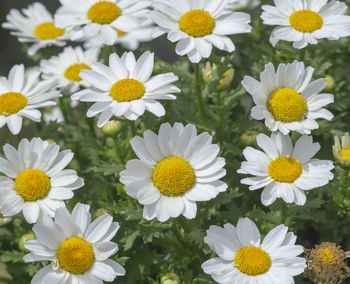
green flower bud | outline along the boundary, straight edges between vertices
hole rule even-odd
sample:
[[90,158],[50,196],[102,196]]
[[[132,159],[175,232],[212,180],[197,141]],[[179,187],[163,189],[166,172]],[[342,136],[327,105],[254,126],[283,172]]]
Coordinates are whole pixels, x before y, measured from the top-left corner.
[[259,133],[257,131],[251,130],[247,130],[249,131],[245,131],[240,137],[240,140],[244,145],[249,146],[254,145],[256,142],[256,137]]
[[35,240],[35,235],[31,232],[29,233],[28,233],[22,236],[19,241],[18,244],[19,249],[24,252],[29,252],[24,246],[25,242],[29,240]]
[[161,68],[162,70],[162,67],[164,67],[168,64],[164,61],[156,61],[154,65],[154,73],[157,74],[161,73],[162,72]]
[[119,133],[120,130],[122,126],[121,122],[116,120],[110,120],[101,128],[103,134],[108,136],[112,136],[118,133]]
[[219,85],[217,87],[218,90],[223,90],[229,87],[234,78],[234,74],[235,72],[233,68],[231,68],[222,74],[222,79],[219,80]]
[[168,273],[162,277],[161,280],[161,284],[180,284],[181,282],[180,283],[180,278],[177,274],[173,273]]
[[100,208],[98,209],[97,209],[94,215],[95,218],[97,218],[106,214],[109,214],[107,210],[104,208]]
[[329,75],[327,75],[324,79],[327,84],[326,88],[323,90],[328,91],[334,90],[333,89],[335,85],[335,82],[333,77]]

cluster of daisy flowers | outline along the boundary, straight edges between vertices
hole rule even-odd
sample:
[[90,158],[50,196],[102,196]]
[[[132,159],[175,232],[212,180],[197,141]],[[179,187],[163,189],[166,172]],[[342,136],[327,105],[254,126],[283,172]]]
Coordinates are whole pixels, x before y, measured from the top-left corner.
[[[98,116],[97,127],[104,127],[113,117],[134,121],[147,111],[159,118],[166,114],[162,100],[175,100],[180,90],[175,84],[179,77],[170,72],[152,76],[154,69],[154,54],[147,51],[136,58],[132,51],[121,54],[111,53],[105,65],[99,59],[103,46],[119,44],[129,50],[136,50],[141,43],[166,34],[169,41],[176,43],[175,52],[180,56],[186,56],[195,65],[212,54],[213,47],[229,53],[236,49],[231,36],[251,32],[250,15],[238,9],[258,9],[260,1],[228,0],[75,0],[59,0],[61,5],[54,16],[40,3],[34,3],[22,11],[11,10],[2,26],[18,37],[19,41],[30,45],[27,54],[32,55],[49,46],[65,47],[61,53],[41,61],[37,70],[25,71],[24,65],[15,65],[6,77],[0,77],[0,128],[6,124],[13,135],[20,134],[23,117],[39,123],[42,113],[37,109],[56,105],[63,92],[70,92],[72,101],[92,103],[87,112],[86,117]],[[36,239],[27,241],[24,247],[31,252],[24,257],[25,262],[47,261],[51,262],[36,273],[31,283],[93,283],[112,282],[117,277],[125,274],[124,267],[109,258],[118,251],[118,245],[112,241],[120,226],[108,213],[92,221],[89,205],[78,203],[70,214],[64,202],[74,197],[74,191],[84,186],[84,181],[75,170],[66,169],[74,155],[70,150],[61,150],[57,144],[34,138],[21,140],[17,149],[7,143],[3,148],[5,158],[0,158],[0,203],[2,216],[13,216],[21,212],[28,223],[32,224]],[[251,96],[255,104],[251,110],[251,118],[263,121],[272,134],[257,134],[258,149],[248,147],[242,152],[245,159],[237,173],[250,176],[240,181],[252,191],[262,189],[261,201],[267,207],[280,198],[286,203],[305,204],[308,191],[328,184],[333,178],[333,161],[314,159],[321,146],[309,134],[319,127],[317,119],[331,120],[334,116],[324,107],[333,102],[333,94],[321,93],[326,86],[324,79],[313,80],[314,69],[296,61],[275,67],[270,61],[260,75],[260,81],[248,76],[243,79],[242,86]],[[126,186],[126,194],[143,205],[143,217],[148,220],[157,219],[160,223],[182,215],[189,220],[197,216],[197,202],[209,201],[227,190],[228,186],[222,179],[226,176],[225,159],[219,156],[220,149],[208,132],[198,133],[195,125],[162,123],[157,133],[147,129],[142,136],[134,136],[129,142],[137,158],[127,161],[125,170],[120,173],[120,183]],[[294,283],[293,277],[304,272],[306,260],[300,256],[303,252],[302,246],[296,244],[297,237],[282,223],[273,229],[262,239],[256,224],[248,218],[240,218],[236,227],[228,223],[223,227],[210,225],[204,241],[219,256],[203,262],[202,269],[218,283],[258,283],[267,284]],[[298,50],[321,39],[336,40],[350,35],[350,16],[345,16],[346,4],[338,1],[289,0],[281,1],[275,0],[275,5],[262,5],[263,24],[276,26],[269,37],[273,47],[281,40],[291,41]],[[350,160],[350,137],[348,133],[340,141],[336,137],[333,154],[340,163],[348,164]],[[80,42],[84,48],[66,46],[68,41]],[[293,144],[290,135],[296,131],[302,136]],[[233,70],[229,69],[224,76],[233,78]],[[223,78],[218,86],[225,84]]]

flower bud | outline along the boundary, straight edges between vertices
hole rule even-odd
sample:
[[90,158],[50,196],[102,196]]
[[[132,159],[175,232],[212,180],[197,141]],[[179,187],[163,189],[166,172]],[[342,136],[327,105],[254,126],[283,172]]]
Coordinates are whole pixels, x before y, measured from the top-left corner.
[[233,68],[231,68],[226,71],[226,72],[222,74],[222,79],[219,80],[219,85],[217,87],[218,90],[223,90],[229,87],[232,81],[233,81],[234,75],[235,72]]
[[180,283],[180,278],[177,274],[173,273],[168,273],[162,277],[161,280],[161,284],[180,284],[181,282]]
[[20,239],[18,243],[18,246],[21,251],[25,252],[29,252],[24,246],[25,242],[29,240],[35,240],[35,236],[31,231],[30,233],[24,234]]
[[327,75],[324,79],[327,84],[326,88],[324,90],[328,92],[329,91],[333,90],[334,86],[335,86],[335,82],[333,77],[329,75]]
[[252,130],[248,130],[241,134],[240,139],[240,140],[244,145],[249,146],[256,144],[256,138],[259,133],[256,131]]
[[104,135],[111,136],[116,135],[120,130],[122,126],[121,122],[116,120],[110,120],[103,126],[101,130]]

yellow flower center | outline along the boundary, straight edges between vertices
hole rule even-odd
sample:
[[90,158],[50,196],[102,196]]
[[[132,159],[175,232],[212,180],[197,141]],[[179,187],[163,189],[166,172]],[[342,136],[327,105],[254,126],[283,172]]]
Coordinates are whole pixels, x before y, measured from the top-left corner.
[[155,166],[153,173],[152,178],[154,184],[161,192],[163,194],[167,196],[181,196],[193,186],[195,180],[195,176],[194,171],[190,163],[180,157],[174,156],[163,159]]
[[302,167],[300,163],[296,160],[288,157],[279,157],[271,162],[268,167],[269,176],[277,182],[292,183],[302,174]]
[[14,188],[20,196],[24,198],[27,201],[35,201],[44,197],[47,195],[50,189],[50,181],[47,175],[39,170],[33,169],[29,169],[21,172],[16,178]]
[[341,161],[345,164],[349,164],[350,160],[350,146],[349,148],[343,149],[339,149],[338,152],[338,156]]
[[78,63],[70,66],[65,70],[64,75],[68,80],[75,81],[80,81],[82,80],[79,74],[82,69],[90,69],[88,70],[92,69],[87,65],[83,63]]
[[302,95],[295,90],[290,88],[280,88],[271,93],[268,99],[267,106],[268,109],[277,121],[281,121],[287,123],[296,121],[300,121],[305,118],[305,113],[307,109],[307,104],[305,100]]
[[112,98],[118,102],[129,102],[135,100],[141,99],[145,93],[145,88],[143,84],[139,81],[134,79],[123,79],[118,81],[114,84],[110,90],[110,94]]
[[0,115],[8,116],[16,113],[22,109],[27,105],[28,101],[26,97],[20,93],[16,92],[7,92],[9,93],[2,94],[0,97]]
[[318,250],[321,261],[325,264],[334,264],[335,255],[334,257],[334,255],[329,248],[322,248]]
[[61,36],[65,33],[65,30],[60,28],[57,28],[54,23],[55,22],[44,22],[46,23],[39,24],[34,30],[34,35],[38,38],[42,40],[45,40],[54,39]]
[[88,11],[88,18],[93,22],[101,24],[109,24],[111,23],[118,18],[121,14],[121,9],[115,4],[111,2],[107,1],[100,1],[91,6],[89,10]]
[[124,36],[128,33],[121,30],[117,29],[116,29],[117,33],[119,37],[120,37]]
[[77,237],[73,237],[66,240],[60,244],[57,250],[56,255],[58,260],[60,268],[73,274],[82,274],[91,268],[93,264],[95,259],[95,255],[91,244],[85,240]]
[[295,12],[289,17],[289,19],[290,23],[295,30],[305,33],[311,33],[323,27],[323,20],[321,16],[317,13],[313,11],[309,10],[300,10]]
[[182,15],[182,16],[179,21],[179,26],[181,30],[191,36],[196,37],[203,37],[213,32],[215,26],[215,22],[211,15],[207,12],[203,10],[192,10]]
[[240,249],[236,254],[234,260],[234,266],[241,272],[250,276],[254,276],[259,275],[266,273],[269,269],[271,265],[271,259],[268,253],[260,248],[252,246],[248,246]]

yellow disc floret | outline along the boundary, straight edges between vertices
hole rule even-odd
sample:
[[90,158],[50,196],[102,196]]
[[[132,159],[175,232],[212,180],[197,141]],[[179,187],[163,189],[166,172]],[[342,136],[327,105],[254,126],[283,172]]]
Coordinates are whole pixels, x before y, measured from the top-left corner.
[[203,37],[213,32],[215,26],[215,22],[212,16],[207,12],[203,10],[192,10],[182,15],[182,16],[179,21],[179,25],[180,29],[181,30],[191,36],[196,37]]
[[27,201],[34,201],[42,198],[46,196],[50,189],[50,181],[47,175],[41,171],[36,169],[28,169],[21,172],[16,178],[14,188],[20,196],[24,198]]
[[139,81],[134,79],[123,79],[118,81],[114,84],[110,90],[110,96],[115,100],[118,102],[129,102],[135,100],[141,99],[145,93],[145,88],[143,84]]
[[89,10],[88,11],[88,19],[89,19],[93,22],[101,24],[109,24],[111,23],[118,18],[121,14],[121,9],[115,4],[111,2],[107,1],[100,1],[91,6]]
[[290,23],[295,30],[305,33],[311,33],[323,27],[323,18],[317,13],[313,11],[309,10],[300,10],[295,12],[289,17],[289,19]]
[[237,251],[234,260],[234,266],[241,272],[250,276],[254,276],[259,275],[266,273],[269,269],[271,265],[271,259],[268,253],[260,248],[252,246],[246,246]]
[[60,268],[73,274],[82,274],[91,268],[94,262],[95,258],[94,251],[91,244],[85,240],[77,237],[73,237],[66,240],[60,244],[57,250],[56,255]]
[[307,108],[307,104],[305,100],[302,95],[295,90],[290,88],[279,88],[270,94],[267,104],[268,109],[277,121],[282,121],[280,122],[288,123],[298,121],[300,121],[304,119]]
[[44,22],[46,23],[39,24],[34,30],[34,35],[38,38],[42,40],[45,40],[54,39],[61,36],[65,33],[65,30],[60,28],[57,28],[54,23],[55,22]]
[[154,184],[161,192],[163,194],[167,196],[181,196],[193,186],[195,180],[195,176],[194,171],[190,163],[182,158],[177,156],[173,156],[164,159],[159,162],[155,167],[152,175],[152,179]]
[[28,101],[26,97],[20,93],[16,92],[7,92],[9,93],[2,94],[0,97],[0,115],[8,116],[16,113],[22,109],[27,105]]
[[340,149],[336,152],[338,152],[338,157],[344,165],[345,164],[349,164],[350,162],[350,147],[345,149]]
[[326,248],[322,248],[318,250],[320,258],[321,261],[325,264],[334,264],[334,261],[335,257],[331,250],[327,247]]
[[296,160],[288,157],[279,157],[274,160],[269,164],[268,168],[269,176],[277,182],[292,183],[298,178],[299,178],[302,173],[302,167],[300,163]]
[[75,81],[80,81],[82,80],[80,76],[79,75],[80,71],[84,69],[91,69],[89,66],[83,63],[78,63],[70,66],[65,70],[64,75],[68,80]]

